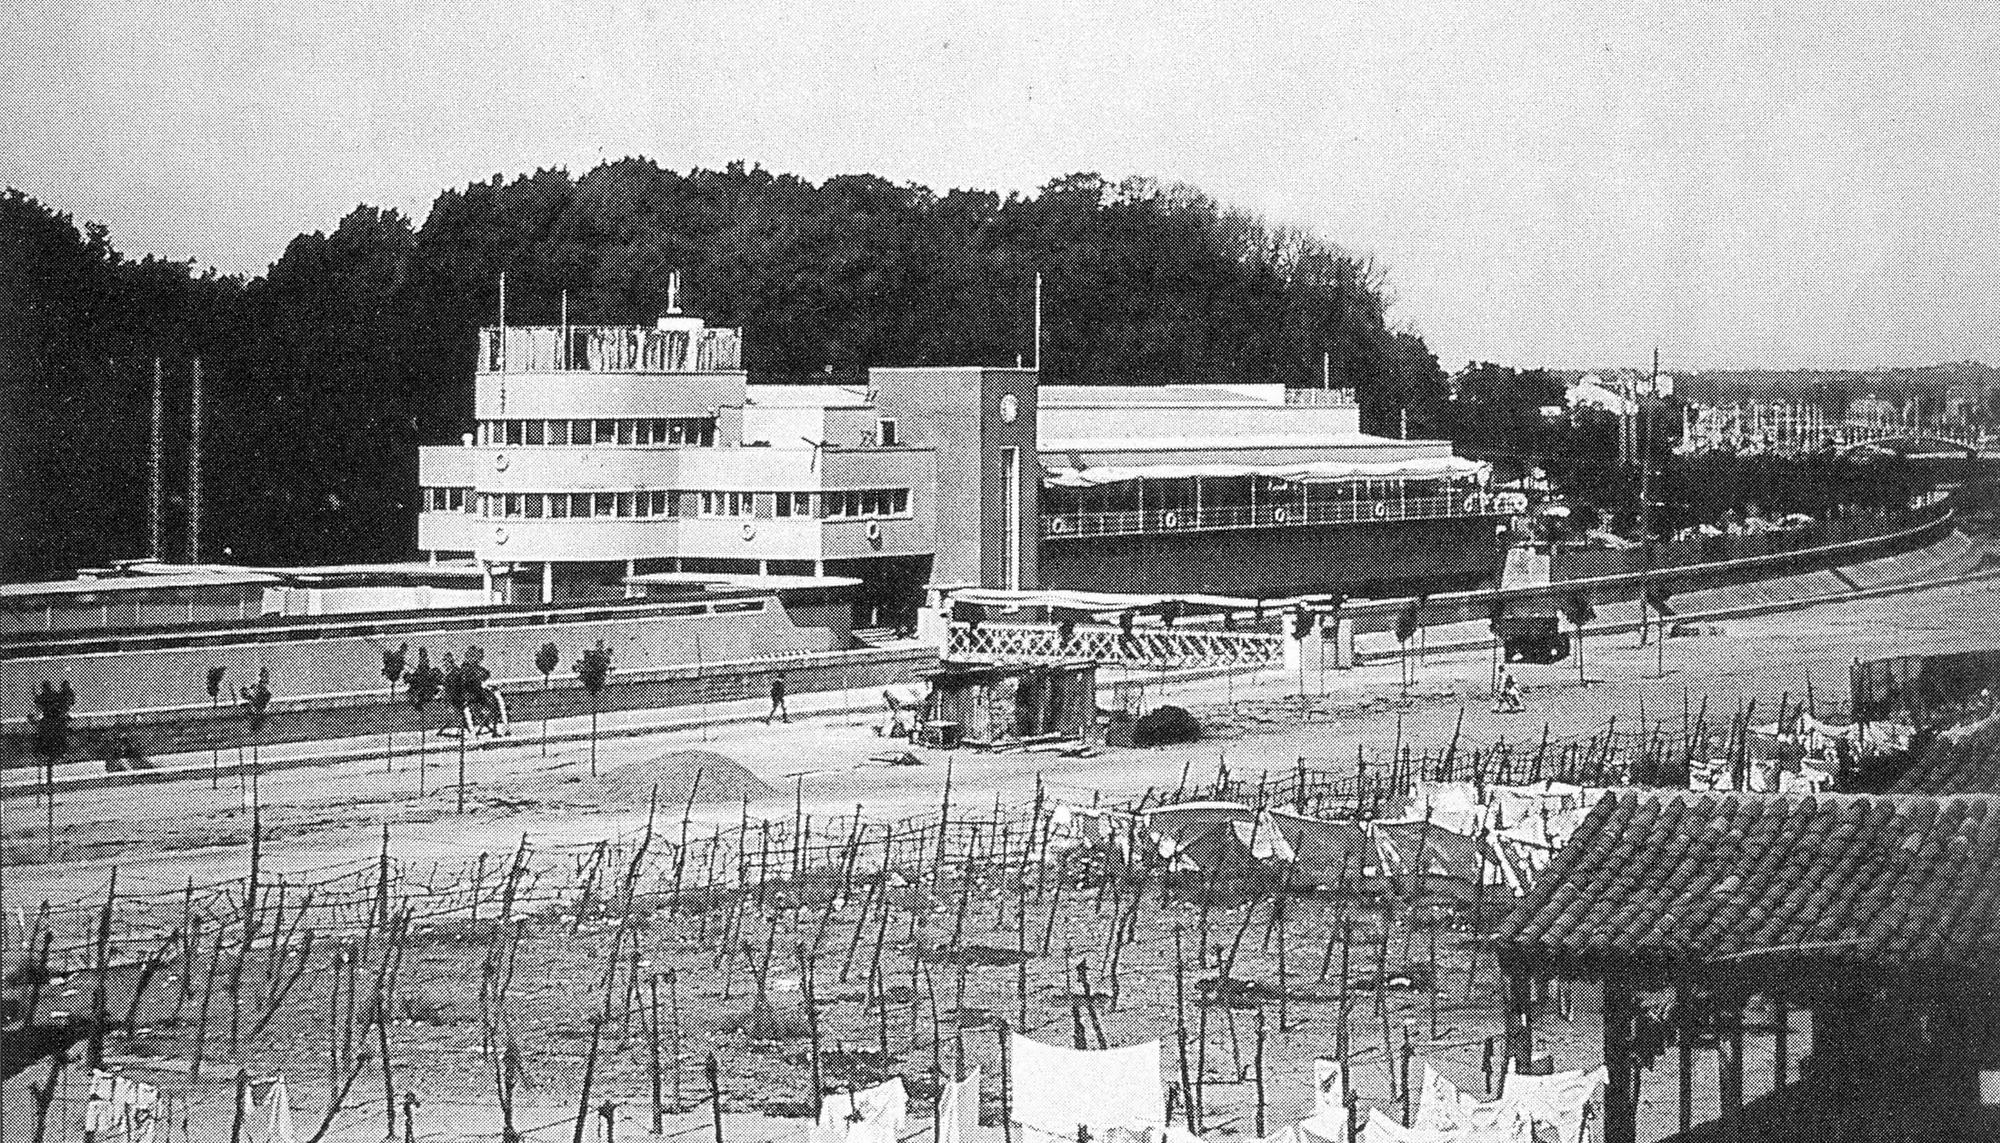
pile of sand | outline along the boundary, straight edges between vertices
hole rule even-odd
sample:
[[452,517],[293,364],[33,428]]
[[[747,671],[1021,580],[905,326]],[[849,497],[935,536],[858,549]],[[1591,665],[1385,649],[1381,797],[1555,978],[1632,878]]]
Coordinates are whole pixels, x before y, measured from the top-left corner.
[[692,792],[694,804],[730,804],[747,799],[753,801],[776,794],[775,790],[733,759],[712,751],[685,748],[650,759],[626,763],[603,774],[596,785],[604,801],[644,805],[657,782],[661,809],[687,804]]

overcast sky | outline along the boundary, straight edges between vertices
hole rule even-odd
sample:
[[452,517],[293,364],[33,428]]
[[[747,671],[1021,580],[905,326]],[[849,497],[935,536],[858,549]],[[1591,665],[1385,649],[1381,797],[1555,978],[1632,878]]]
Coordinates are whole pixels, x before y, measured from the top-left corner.
[[641,153],[677,169],[744,159],[813,178],[860,171],[931,186],[1029,190],[1072,170],[1186,180],[1222,199],[1374,254],[1388,266],[1399,300],[1393,315],[1423,332],[1449,367],[1476,358],[1524,364],[1640,364],[1657,341],[1668,366],[1911,364],[2000,354],[2000,17],[1988,3],[1436,3],[1263,5],[786,3],[510,4],[11,0],[0,11],[0,179],[79,217],[108,222],[120,247],[260,272],[297,231],[328,228],[360,201],[423,214],[439,188],[549,165],[580,172],[605,159]]

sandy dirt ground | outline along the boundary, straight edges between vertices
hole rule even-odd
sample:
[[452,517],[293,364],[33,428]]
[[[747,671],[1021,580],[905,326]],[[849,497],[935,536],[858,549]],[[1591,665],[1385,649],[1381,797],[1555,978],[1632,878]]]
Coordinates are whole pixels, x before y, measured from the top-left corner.
[[[1179,934],[1206,1132],[1245,1137],[1255,1129],[1256,1005],[1199,1004],[1202,979],[1221,977],[1215,945],[1236,945],[1226,976],[1262,990],[1266,1124],[1272,1131],[1309,1111],[1310,1060],[1339,1041],[1341,945],[1347,947],[1348,1034],[1361,1104],[1395,1108],[1394,1063],[1404,1039],[1463,1087],[1482,1090],[1485,1046],[1499,1030],[1498,991],[1469,910],[1416,908],[1326,893],[1298,898],[1278,925],[1271,902],[1148,887],[1138,903],[1106,887],[1024,885],[999,863],[965,882],[881,886],[887,910],[852,899],[719,906],[696,916],[636,911],[630,937],[641,979],[675,968],[683,1102],[706,1095],[700,1060],[718,1055],[729,1139],[793,1139],[811,1084],[796,950],[812,949],[827,1084],[901,1072],[919,1097],[962,1061],[998,1071],[996,1016],[1054,1044],[1071,1040],[1074,964],[1085,961],[1100,993],[1117,958],[1117,996],[1094,1003],[1108,1044],[1163,1039],[1168,1082],[1177,1081],[1174,942]],[[747,807],[750,821],[855,815],[877,822],[938,813],[948,772],[954,805],[1025,815],[1038,774],[1051,800],[1119,802],[1214,775],[1351,767],[1357,752],[1384,757],[1398,741],[1437,750],[1462,716],[1465,745],[1585,738],[1612,720],[1679,719],[1686,703],[1724,716],[1754,698],[1766,712],[1811,690],[1821,717],[1839,717],[1854,658],[2000,645],[2000,585],[1979,583],[1722,624],[1718,631],[1668,641],[1663,666],[1630,635],[1585,640],[1583,686],[1573,663],[1515,669],[1528,709],[1497,715],[1487,705],[1490,659],[1484,654],[1430,655],[1405,695],[1395,663],[1301,678],[1277,673],[1169,684],[1143,698],[1191,708],[1220,732],[1201,744],[1070,758],[1051,754],[918,751],[922,766],[886,765],[875,719],[849,716],[601,741],[594,781],[581,743],[540,748],[529,725],[517,745],[471,756],[466,814],[454,812],[455,746],[434,741],[422,783],[406,742],[391,772],[379,761],[269,773],[257,782],[264,880],[300,883],[370,861],[387,826],[397,867],[446,878],[482,859],[496,867],[527,837],[540,853],[572,853],[645,824],[644,768],[671,752],[699,748],[728,756],[774,789]],[[101,900],[114,866],[121,894],[166,901],[182,887],[240,879],[249,868],[249,793],[228,777],[214,790],[202,779],[59,794],[52,851],[40,801],[9,799],[1,827],[10,940],[44,900],[59,911]],[[327,1101],[333,970],[317,959],[258,1037],[242,1037],[234,1057],[213,1013],[200,1083],[186,1076],[194,1019],[177,977],[161,979],[141,1015],[150,1032],[113,1039],[114,1058],[185,1098],[187,1139],[226,1141],[235,1067],[291,1076],[301,1141],[314,1132]],[[478,978],[490,938],[440,927],[407,942],[390,1038],[396,1089],[416,1091],[418,1139],[497,1138],[499,1121],[479,1023]],[[600,905],[586,916],[551,911],[526,925],[509,1004],[527,1070],[515,1118],[538,1139],[568,1138],[603,965],[617,925]],[[592,1105],[610,1099],[615,1134],[644,1134],[651,1123],[644,992],[622,984],[597,1052]],[[365,1066],[325,1138],[380,1141],[388,1124],[371,1042],[342,1057]],[[1565,1066],[1594,1063],[1595,1025],[1586,996],[1573,1000],[1574,1020],[1544,1020],[1544,1044]],[[83,1085],[74,1068],[59,1084],[49,1139],[74,1139]],[[1642,1138],[1660,1135],[1673,1083],[1668,1060],[1645,1087]],[[24,1080],[6,1083],[5,1139],[31,1138]],[[695,806],[694,831],[734,827],[746,809],[735,801]],[[706,1107],[667,1117],[667,1131],[698,1139],[709,1130]],[[76,984],[53,982],[42,1007],[88,1005]],[[951,933],[997,952],[967,962],[946,950]],[[906,1136],[928,1132],[929,1102],[919,1098]],[[257,952],[245,973],[262,989],[267,957]],[[1768,1062],[1768,1045],[1752,1044],[1751,1076]],[[679,829],[680,806],[666,806],[663,829]],[[672,1044],[663,1071],[671,1104]],[[766,965],[761,1005],[753,969]],[[988,1119],[1000,1105],[987,1083]]]

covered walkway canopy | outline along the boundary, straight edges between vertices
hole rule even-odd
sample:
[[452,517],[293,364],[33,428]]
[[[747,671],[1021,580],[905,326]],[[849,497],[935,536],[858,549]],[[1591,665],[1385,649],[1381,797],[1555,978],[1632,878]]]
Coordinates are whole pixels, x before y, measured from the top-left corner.
[[1491,475],[1491,465],[1458,457],[1440,457],[1369,463],[1332,461],[1266,466],[1214,463],[1052,467],[1045,470],[1044,484],[1054,487],[1088,488],[1139,480],[1261,477],[1301,483],[1327,482],[1358,479],[1413,479],[1487,481]]

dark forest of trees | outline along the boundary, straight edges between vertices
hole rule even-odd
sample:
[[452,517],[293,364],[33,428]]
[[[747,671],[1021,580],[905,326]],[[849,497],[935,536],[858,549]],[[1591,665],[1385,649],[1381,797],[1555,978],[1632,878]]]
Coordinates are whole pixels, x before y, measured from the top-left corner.
[[507,272],[509,322],[554,322],[565,289],[572,322],[643,323],[663,310],[669,270],[683,271],[684,307],[716,324],[746,326],[746,365],[755,381],[853,376],[872,365],[1007,364],[1031,353],[1033,276],[1045,275],[1043,374],[1048,383],[1319,382],[1322,352],[1330,354],[1333,384],[1360,392],[1365,428],[1394,434],[1402,408],[1412,408],[1412,436],[1443,428],[1444,376],[1420,336],[1391,326],[1382,268],[1303,230],[1269,226],[1180,185],[1072,174],[1028,196],[924,189],[862,174],[814,183],[741,165],[682,174],[631,158],[575,176],[555,169],[441,193],[420,225],[394,211],[360,206],[329,232],[297,236],[265,275],[250,280],[201,273],[188,263],[122,256],[101,225],[83,226],[17,190],[0,197],[0,540],[0,578],[51,575],[144,552],[150,374],[156,356],[168,373],[167,552],[184,555],[188,373],[195,356],[204,362],[207,419],[203,556],[246,562],[313,562],[401,557],[412,549],[417,444],[452,441],[469,428],[475,329],[494,320],[500,273]]

